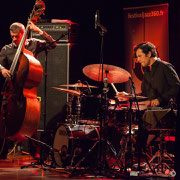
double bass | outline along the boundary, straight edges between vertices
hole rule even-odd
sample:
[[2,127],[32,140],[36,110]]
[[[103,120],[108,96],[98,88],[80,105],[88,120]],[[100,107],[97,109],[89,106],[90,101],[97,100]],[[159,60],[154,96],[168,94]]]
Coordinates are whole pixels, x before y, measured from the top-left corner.
[[[25,49],[24,44],[29,31],[29,26],[27,26],[17,50],[10,68],[11,78],[6,77],[4,84],[1,94],[3,95],[0,118],[0,134],[5,137],[13,141],[20,142],[28,139],[24,136],[28,136],[30,137],[34,134],[38,127],[40,116],[40,109],[41,104],[37,97],[37,88],[41,81],[43,73],[43,69],[39,61],[35,58],[31,52]],[[40,15],[44,13],[45,5],[43,1],[37,0],[34,6],[31,14],[27,24],[31,21],[35,22],[39,19]]]

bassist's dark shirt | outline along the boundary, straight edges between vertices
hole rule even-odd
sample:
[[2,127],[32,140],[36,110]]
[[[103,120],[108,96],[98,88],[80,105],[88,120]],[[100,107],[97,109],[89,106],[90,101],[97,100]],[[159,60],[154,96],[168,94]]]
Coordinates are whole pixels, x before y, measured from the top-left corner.
[[[25,48],[33,53],[33,54],[37,59],[37,55],[42,51],[52,49],[56,47],[56,43],[52,43],[54,42],[54,39],[49,35],[45,32],[43,30],[43,34],[40,36],[44,39],[43,40],[32,38],[26,40],[25,44]],[[12,44],[6,45],[4,46],[1,51],[0,56],[0,70],[4,67],[8,69],[9,69],[11,65],[14,58],[15,54],[17,50],[17,47],[13,44],[15,43],[10,43]]]

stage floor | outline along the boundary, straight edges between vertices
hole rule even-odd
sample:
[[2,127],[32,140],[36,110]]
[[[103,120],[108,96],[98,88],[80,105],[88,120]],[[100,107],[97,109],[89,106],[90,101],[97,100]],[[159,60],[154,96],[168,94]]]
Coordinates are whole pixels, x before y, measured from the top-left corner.
[[[33,160],[31,156],[18,153],[17,153],[15,154],[8,155],[8,158],[5,160],[0,160],[0,179],[17,180],[35,180],[44,179],[48,180],[63,179],[120,179],[118,180],[127,179],[149,179],[153,180],[164,179],[174,179],[174,177],[165,176],[149,174],[144,174],[133,176],[126,176],[122,174],[113,171],[113,173],[109,173],[101,171],[96,171],[88,172],[87,170],[83,170],[82,168],[77,171],[73,171],[73,173],[72,172],[72,167],[71,169],[67,169],[56,167],[53,168],[45,165],[49,164],[50,166],[50,163],[46,162],[46,164],[41,166],[42,165],[36,165],[33,167],[31,166],[22,168],[22,167],[38,161],[34,160]],[[74,172],[77,172],[77,174],[75,173]],[[107,175],[109,174],[110,176]]]

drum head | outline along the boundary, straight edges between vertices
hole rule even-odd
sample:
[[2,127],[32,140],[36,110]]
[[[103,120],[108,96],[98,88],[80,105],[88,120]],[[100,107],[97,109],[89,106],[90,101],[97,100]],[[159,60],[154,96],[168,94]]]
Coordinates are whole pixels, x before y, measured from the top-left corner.
[[[89,149],[93,147],[94,143],[99,140],[99,132],[97,129],[98,127],[91,125],[71,125],[65,124],[67,125],[62,125],[58,128],[54,138],[54,142],[53,146],[55,150],[56,149],[60,151],[58,152],[54,152],[54,159],[56,164],[61,167],[75,166],[85,155],[89,150]],[[87,166],[94,165],[94,160],[96,160],[97,155],[96,150],[94,150],[95,152],[88,157],[87,157],[85,161],[81,163],[81,166]]]
[[53,146],[53,148],[59,150],[59,152],[54,152],[54,156],[55,162],[56,162],[58,166],[62,167],[63,165],[62,159],[61,155],[65,155],[63,154],[67,153],[68,147],[68,133],[67,128],[63,125],[61,125],[57,130],[55,136]]

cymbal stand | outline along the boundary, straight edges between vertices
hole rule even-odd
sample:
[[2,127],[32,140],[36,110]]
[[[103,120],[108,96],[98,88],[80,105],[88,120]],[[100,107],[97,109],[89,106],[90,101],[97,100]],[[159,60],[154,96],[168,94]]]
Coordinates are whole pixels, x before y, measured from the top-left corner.
[[66,104],[66,122],[70,124],[74,123],[73,122],[72,109],[72,103],[74,96],[75,95],[69,95],[68,102]]
[[[78,124],[79,120],[80,120],[81,112],[81,99],[83,95],[83,92],[77,87],[74,89],[79,92],[80,92],[80,96],[77,96],[76,103],[76,108],[75,106],[76,112],[76,118],[74,124]],[[81,83],[80,79],[79,81],[78,79],[77,83]]]
[[[76,124],[78,124],[79,119],[80,120],[81,106],[81,100],[80,102],[81,97],[77,97],[76,104],[76,111],[77,117],[75,123]],[[81,95],[80,94],[80,96],[81,96]]]
[[[115,149],[111,143],[107,139],[104,135],[104,131],[106,120],[107,110],[108,108],[107,103],[108,105],[107,99],[108,85],[108,81],[107,74],[106,77],[104,79],[104,85],[103,92],[101,96],[101,99],[100,126],[99,141],[96,141],[93,146],[92,146],[84,157],[79,161],[77,163],[70,174],[69,177],[80,174],[84,174],[86,172],[76,172],[76,171],[78,167],[88,156],[99,143],[98,150],[98,155],[97,166],[97,170],[93,172],[96,173],[98,175],[104,175],[110,177],[114,177],[118,178],[121,177],[125,177],[118,171],[113,170],[115,169],[110,169],[110,168],[107,163],[106,159],[107,147],[108,146],[111,151],[116,159],[118,159],[117,154]],[[90,170],[88,171],[92,171],[94,170]],[[120,162],[118,160],[116,161]],[[107,71],[106,73],[108,73]]]
[[[131,77],[129,77],[129,79],[131,83],[131,94],[135,95],[134,96],[134,97],[129,99],[130,103],[130,110],[131,112],[130,113],[132,117],[132,102],[134,101],[136,103],[137,107],[136,116],[137,114],[138,124],[138,137],[136,137],[140,139],[143,135],[142,131],[143,129],[143,123],[142,118],[140,114],[139,106],[136,93],[135,86],[133,81]],[[142,145],[139,145],[138,148],[138,171],[141,171],[140,165],[140,161],[142,156],[143,155],[151,171],[155,174],[156,174],[155,170],[153,169],[152,168],[144,152],[143,151]],[[129,141],[131,138],[131,122],[129,122]]]

